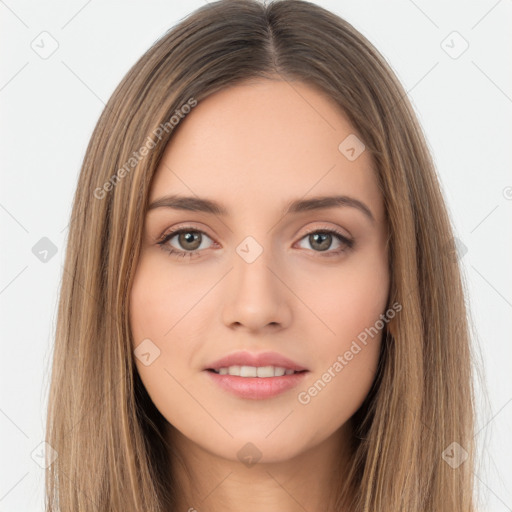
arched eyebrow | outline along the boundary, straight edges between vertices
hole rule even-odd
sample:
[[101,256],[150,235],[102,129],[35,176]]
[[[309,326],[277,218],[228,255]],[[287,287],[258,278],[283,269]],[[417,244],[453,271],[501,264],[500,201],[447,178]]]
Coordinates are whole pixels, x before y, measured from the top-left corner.
[[[294,200],[285,206],[282,212],[282,216],[309,211],[332,208],[349,207],[357,209],[361,212],[373,223],[376,221],[370,209],[365,203],[355,198],[344,195],[336,195],[334,196],[319,196],[311,198]],[[190,196],[172,195],[167,195],[152,202],[148,207],[148,211],[158,208],[168,208],[180,210],[203,212],[225,217],[229,216],[229,212],[222,204],[210,199]]]

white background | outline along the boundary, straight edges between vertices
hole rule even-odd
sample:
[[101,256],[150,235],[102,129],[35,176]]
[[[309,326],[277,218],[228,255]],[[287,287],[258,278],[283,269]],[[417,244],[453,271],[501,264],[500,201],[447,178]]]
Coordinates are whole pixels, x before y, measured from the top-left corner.
[[[56,307],[72,198],[87,143],[106,101],[129,68],[165,31],[204,2],[150,1],[81,0],[36,2],[17,0],[0,1],[0,40],[1,164],[0,219],[2,238],[0,285],[1,336],[0,379],[0,511],[43,511],[43,471],[31,456],[43,439]],[[486,512],[512,511],[512,336],[512,278],[510,270],[512,251],[512,195],[511,148],[512,78],[511,73],[512,37],[512,1],[445,2],[439,0],[347,1],[316,1],[346,19],[362,32],[388,60],[407,90],[428,139],[459,241],[464,245],[461,252],[488,394],[487,408],[481,389],[482,404],[478,427],[482,461],[477,473]],[[43,264],[31,250],[42,237],[48,237],[57,248],[57,254]],[[44,60],[30,47],[40,43],[45,30],[59,43],[56,52]],[[456,30],[470,45],[457,59],[447,54],[445,44],[457,53],[463,42],[451,33]]]

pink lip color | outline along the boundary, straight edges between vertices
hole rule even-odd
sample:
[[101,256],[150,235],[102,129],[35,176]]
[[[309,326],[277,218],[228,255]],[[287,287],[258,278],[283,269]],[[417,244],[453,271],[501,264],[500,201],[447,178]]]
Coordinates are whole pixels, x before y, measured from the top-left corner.
[[286,357],[276,352],[264,352],[255,354],[247,351],[239,351],[228,355],[218,360],[207,365],[202,369],[219,369],[223,367],[236,366],[234,365],[259,367],[266,366],[276,366],[297,371],[308,370],[306,368]]
[[212,380],[223,389],[242,398],[255,400],[271,398],[280,394],[298,385],[308,372],[307,371],[299,373],[277,377],[259,378],[261,377],[245,377],[226,375],[221,375],[210,371],[206,371]]

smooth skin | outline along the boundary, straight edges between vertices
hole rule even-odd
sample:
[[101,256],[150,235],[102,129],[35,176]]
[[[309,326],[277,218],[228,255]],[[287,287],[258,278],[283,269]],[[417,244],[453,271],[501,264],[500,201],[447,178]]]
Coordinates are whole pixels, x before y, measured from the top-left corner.
[[[350,420],[368,394],[376,373],[382,332],[372,338],[306,405],[297,396],[315,384],[366,328],[373,326],[386,309],[389,290],[389,275],[386,242],[388,234],[383,199],[368,150],[351,162],[337,147],[348,135],[357,134],[339,107],[320,91],[304,83],[260,79],[234,86],[205,98],[179,124],[152,182],[149,204],[171,194],[211,199],[227,208],[227,215],[162,207],[150,208],[145,219],[143,244],[130,297],[130,317],[134,349],[146,338],[161,352],[148,367],[136,358],[137,369],[152,400],[168,422],[168,438],[194,476],[190,479],[172,456],[169,473],[179,484],[179,510],[274,512],[332,510],[333,486],[343,478],[343,467],[353,430]],[[302,385],[270,399],[256,400],[238,398],[213,384],[204,366],[239,349],[253,352],[276,351],[309,369]],[[373,221],[358,208],[345,205],[282,215],[284,208],[293,200],[344,194],[363,202],[372,213]],[[263,251],[249,264],[236,250],[250,236]],[[255,465],[244,464],[237,453],[249,443],[256,447],[261,456]],[[355,243],[351,248],[333,235],[323,239],[311,234],[334,229]],[[187,227],[191,234],[176,235],[164,244],[157,243],[172,230]],[[166,247],[182,253],[199,251],[191,257],[167,253]]]

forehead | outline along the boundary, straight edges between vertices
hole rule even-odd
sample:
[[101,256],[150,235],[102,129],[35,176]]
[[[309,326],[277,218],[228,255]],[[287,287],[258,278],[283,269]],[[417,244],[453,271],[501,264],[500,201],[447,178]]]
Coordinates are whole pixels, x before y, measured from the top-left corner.
[[365,150],[353,161],[338,146],[346,140],[352,141],[356,132],[338,105],[330,98],[311,86],[298,82],[260,80],[234,86],[212,95],[202,101],[181,121],[167,147],[160,165],[154,177],[150,195],[150,202],[167,194],[194,195],[213,198],[234,209],[269,208],[275,206],[276,211],[297,197],[339,194],[352,195],[370,205],[377,219],[383,216],[383,203],[370,155]]

